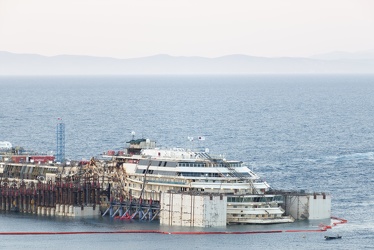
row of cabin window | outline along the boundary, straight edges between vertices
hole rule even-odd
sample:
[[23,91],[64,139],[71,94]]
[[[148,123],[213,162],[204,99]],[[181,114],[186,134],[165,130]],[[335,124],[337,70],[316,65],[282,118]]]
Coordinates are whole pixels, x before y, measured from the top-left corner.
[[282,196],[277,196],[273,197],[228,197],[227,200],[229,202],[265,202],[278,201],[282,201]]
[[204,167],[207,165],[204,163],[179,163],[178,166],[181,167]]
[[[206,167],[206,163],[179,163],[178,166],[181,167]],[[210,166],[217,167],[225,167],[228,165],[222,164],[213,164]],[[240,167],[240,164],[230,164],[230,167]]]
[[[206,167],[207,165],[206,163],[186,163],[188,162],[179,163],[163,161],[159,161],[158,163],[156,162],[152,162],[151,166],[168,167],[177,167],[175,166],[182,167]],[[227,165],[220,163],[216,164],[210,164],[207,166],[212,167],[227,167]],[[238,167],[242,166],[238,163],[234,163],[230,164],[230,167]],[[146,160],[138,162],[141,165],[148,165],[148,163]]]

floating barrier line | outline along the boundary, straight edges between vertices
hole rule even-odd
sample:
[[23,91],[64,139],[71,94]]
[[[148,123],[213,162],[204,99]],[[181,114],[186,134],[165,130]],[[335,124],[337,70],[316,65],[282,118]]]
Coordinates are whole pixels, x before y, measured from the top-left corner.
[[314,229],[308,230],[310,229],[300,230],[278,230],[256,231],[233,231],[235,232],[225,231],[198,232],[184,231],[174,232],[170,232],[155,230],[135,230],[113,231],[91,231],[69,232],[0,232],[0,235],[67,235],[90,234],[163,234],[186,235],[201,235],[224,234],[256,234],[275,233],[279,233],[310,232],[321,232],[326,231],[334,226],[347,223],[348,221],[344,219],[332,216],[331,219],[339,221],[337,222],[333,222],[332,225],[333,226],[321,224],[319,229]]
[[252,234],[269,233],[281,233],[284,231],[280,230],[272,230],[270,231],[242,231],[244,232],[239,231],[231,232],[227,231],[207,232],[162,232],[165,234],[185,234],[196,235],[213,234]]
[[124,234],[126,233],[130,234],[143,233],[141,234],[148,233],[162,233],[162,232],[155,230],[129,230],[125,231],[90,231],[70,232],[0,232],[0,235],[65,235],[84,234]]
[[272,231],[255,231],[231,232],[227,231],[207,232],[167,232],[163,231],[143,230],[139,230],[131,231],[133,230],[129,230],[127,231],[93,231],[71,232],[0,232],[0,235],[67,235],[90,234],[134,234],[138,233],[145,234],[149,233],[158,234],[174,234],[197,235],[220,234],[250,234],[271,233],[280,233],[284,232],[282,230]]

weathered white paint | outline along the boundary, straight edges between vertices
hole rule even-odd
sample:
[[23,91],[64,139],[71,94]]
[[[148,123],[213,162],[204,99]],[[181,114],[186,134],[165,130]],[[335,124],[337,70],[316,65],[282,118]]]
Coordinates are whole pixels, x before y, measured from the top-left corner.
[[316,199],[315,200],[313,196],[309,196],[309,220],[318,219],[326,219],[331,217],[331,195],[325,194],[323,195],[316,195]]
[[98,216],[101,214],[98,205],[94,210],[92,206],[84,206],[83,209],[79,206],[66,205],[62,205],[56,204],[56,208],[51,211],[51,215],[61,216],[76,217],[91,217]]
[[322,193],[314,194],[305,194],[297,193],[295,194],[289,194],[285,196],[285,205],[286,213],[299,220],[310,219],[308,220],[325,219],[329,219],[331,216],[331,195]]
[[226,226],[227,202],[227,197],[216,195],[214,196],[198,194],[166,193],[166,192],[162,194],[161,204],[160,223],[166,225],[185,226],[208,227]]
[[74,206],[72,210],[74,212],[69,216],[76,217],[93,217],[100,216],[100,211],[98,205],[94,210],[94,207],[90,206],[86,206],[82,208],[77,206]]

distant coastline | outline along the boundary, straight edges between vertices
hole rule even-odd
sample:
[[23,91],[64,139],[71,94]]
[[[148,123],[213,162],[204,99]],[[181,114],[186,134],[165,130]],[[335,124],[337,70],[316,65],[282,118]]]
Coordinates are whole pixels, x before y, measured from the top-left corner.
[[188,57],[164,55],[165,54],[146,57],[125,59],[118,59],[107,57],[100,57],[71,55],[45,56],[33,54],[19,54],[0,51],[0,75],[114,75],[155,74],[272,74],[374,74],[374,52],[362,52],[356,53],[336,52],[304,58],[294,57],[257,57],[239,54],[222,56],[214,58],[200,57]]

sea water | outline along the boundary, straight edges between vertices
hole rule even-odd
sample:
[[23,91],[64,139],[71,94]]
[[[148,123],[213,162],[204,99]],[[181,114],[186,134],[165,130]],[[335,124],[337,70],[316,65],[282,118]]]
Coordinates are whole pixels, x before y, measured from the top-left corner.
[[[67,159],[87,159],[98,156],[108,150],[123,150],[133,130],[136,138],[149,138],[156,141],[159,147],[209,148],[210,153],[223,155],[227,159],[242,160],[274,188],[285,189],[328,192],[332,194],[332,214],[347,219],[348,223],[320,233],[291,233],[232,235],[116,234],[76,235],[30,235],[18,236],[0,235],[0,248],[29,249],[105,249],[109,248],[132,249],[255,249],[359,249],[372,248],[374,241],[374,75],[289,75],[209,76],[176,76],[28,77],[0,77],[0,141],[10,141],[13,145],[43,153],[56,153],[56,125],[60,117],[65,124],[66,154]],[[106,217],[94,219],[53,218],[20,214],[0,213],[0,232],[35,231],[111,231],[145,229],[169,231],[254,231],[258,230],[317,229],[319,222],[310,221],[276,225],[246,225],[212,229],[163,227],[156,222],[118,221]],[[324,235],[343,235],[342,240],[324,241]],[[205,136],[205,141],[198,140],[198,136]],[[196,138],[191,142],[188,137]]]

